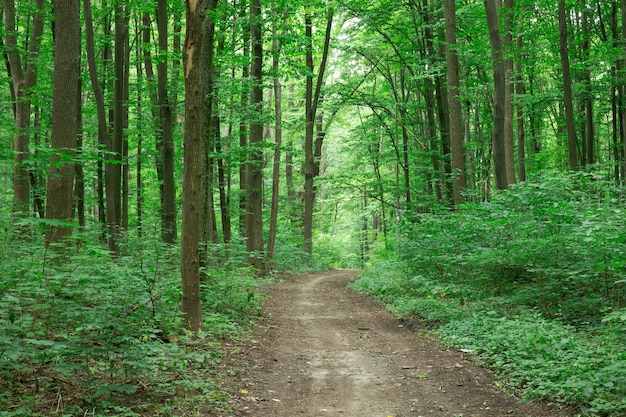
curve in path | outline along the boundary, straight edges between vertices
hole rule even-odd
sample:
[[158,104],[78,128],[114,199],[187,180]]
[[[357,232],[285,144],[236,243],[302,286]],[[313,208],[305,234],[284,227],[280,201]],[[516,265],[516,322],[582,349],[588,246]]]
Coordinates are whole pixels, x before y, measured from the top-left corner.
[[519,417],[572,416],[564,410],[550,410],[537,405],[522,403],[498,389],[491,373],[471,363],[464,353],[445,349],[431,338],[411,331],[368,299],[345,289],[358,272],[353,270],[336,270],[319,274],[287,276],[268,288],[263,319],[249,340],[238,346],[233,345],[224,366],[230,369],[231,378],[225,382],[236,400],[233,404],[233,416],[251,415],[261,417],[327,416],[372,417],[435,416],[458,417]]

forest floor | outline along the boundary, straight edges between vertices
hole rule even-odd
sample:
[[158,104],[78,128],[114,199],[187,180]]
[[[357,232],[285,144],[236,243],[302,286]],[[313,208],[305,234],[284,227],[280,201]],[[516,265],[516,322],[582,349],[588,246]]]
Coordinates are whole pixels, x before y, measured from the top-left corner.
[[547,417],[576,415],[573,411],[551,409],[540,404],[525,403],[502,390],[502,385],[492,373],[471,362],[466,353],[445,348],[415,323],[397,320],[370,299],[346,288],[360,271],[348,270],[336,270],[328,272],[304,275],[283,275],[273,284],[262,290],[267,296],[260,321],[253,332],[241,340],[224,344],[226,355],[222,364],[222,389],[230,393],[232,411],[215,414],[222,416],[284,417],[305,416],[383,417],[431,416],[454,417]]

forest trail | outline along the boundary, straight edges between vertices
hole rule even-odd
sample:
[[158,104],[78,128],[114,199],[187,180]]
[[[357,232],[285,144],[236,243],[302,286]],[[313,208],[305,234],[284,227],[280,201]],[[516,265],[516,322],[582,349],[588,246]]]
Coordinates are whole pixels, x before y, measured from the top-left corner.
[[224,344],[226,356],[222,366],[227,376],[222,381],[222,389],[230,392],[232,410],[230,416],[283,417],[306,416],[379,417],[435,416],[450,417],[495,417],[516,416],[520,417],[569,416],[574,414],[521,402],[498,389],[498,384],[490,372],[471,363],[465,353],[446,349],[430,337],[417,334],[367,298],[345,288],[360,271],[348,270],[335,270],[316,274],[283,276],[274,284],[263,290],[267,295],[261,320],[253,333],[241,341]]

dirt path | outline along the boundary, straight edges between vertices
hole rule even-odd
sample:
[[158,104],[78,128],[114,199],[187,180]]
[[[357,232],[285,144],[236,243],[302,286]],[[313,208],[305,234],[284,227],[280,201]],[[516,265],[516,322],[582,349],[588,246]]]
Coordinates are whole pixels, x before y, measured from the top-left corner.
[[223,387],[232,394],[233,416],[278,417],[311,416],[381,417],[426,416],[465,417],[544,416],[570,416],[574,414],[522,403],[497,389],[494,377],[487,371],[470,363],[467,356],[460,352],[447,350],[437,343],[408,329],[368,299],[345,288],[359,271],[338,270],[319,274],[286,276],[267,289],[268,298],[265,303],[263,317],[254,334],[239,344],[226,345],[228,353],[223,366],[230,376],[223,381]]

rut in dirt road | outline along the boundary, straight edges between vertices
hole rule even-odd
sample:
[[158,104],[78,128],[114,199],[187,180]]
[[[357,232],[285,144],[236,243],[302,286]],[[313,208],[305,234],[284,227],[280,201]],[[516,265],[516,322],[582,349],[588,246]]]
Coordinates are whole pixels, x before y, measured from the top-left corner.
[[402,324],[365,297],[354,293],[346,288],[359,271],[338,270],[318,274],[287,276],[268,288],[263,319],[248,342],[233,349],[234,353],[227,358],[227,366],[238,369],[229,383],[235,387],[230,390],[236,399],[233,416],[250,415],[260,417],[329,416],[372,417],[435,416],[458,417],[517,417],[572,416],[563,410],[552,410],[521,402],[497,389],[492,374],[470,362],[464,353],[444,349],[435,341],[406,329]]

